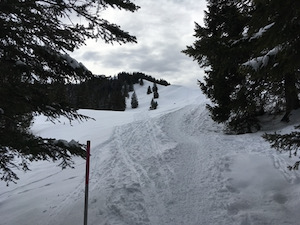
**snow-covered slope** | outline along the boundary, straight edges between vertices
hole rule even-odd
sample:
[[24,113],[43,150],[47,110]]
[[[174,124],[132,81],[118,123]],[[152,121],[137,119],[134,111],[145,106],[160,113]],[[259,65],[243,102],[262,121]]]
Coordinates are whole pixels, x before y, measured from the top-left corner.
[[[42,136],[60,138],[69,140],[73,139],[83,142],[91,140],[92,147],[89,202],[89,213],[88,224],[97,225],[209,225],[218,224],[222,225],[299,224],[300,218],[299,210],[300,202],[299,173],[286,170],[288,160],[286,154],[278,154],[261,138],[262,132],[236,136],[223,135],[221,126],[211,120],[205,107],[208,102],[198,89],[193,90],[179,86],[159,87],[158,109],[148,111],[152,95],[146,95],[147,88],[151,83],[145,82],[144,86],[135,86],[139,104],[137,109],[130,109],[130,98],[128,102],[128,109],[124,112],[81,110],[79,111],[96,119],[82,123],[74,122],[70,124],[62,118],[60,124],[51,124],[42,117],[38,117],[33,127],[33,132]],[[62,170],[51,162],[36,162],[31,165],[32,171],[20,175],[21,181],[8,187],[0,183],[0,225],[7,225],[70,225],[83,224],[84,188],[85,162],[81,159],[75,158],[75,169]]]

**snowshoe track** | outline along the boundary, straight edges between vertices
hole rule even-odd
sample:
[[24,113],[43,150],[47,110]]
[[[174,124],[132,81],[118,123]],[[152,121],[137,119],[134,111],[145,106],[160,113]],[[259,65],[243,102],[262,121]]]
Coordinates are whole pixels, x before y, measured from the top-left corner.
[[[165,194],[171,191],[166,191],[169,187],[169,183],[172,178],[173,174],[172,170],[167,163],[173,155],[169,152],[176,144],[164,135],[159,124],[159,120],[148,118],[143,119],[127,125],[116,127],[112,136],[106,143],[93,151],[108,151],[111,156],[104,160],[99,159],[92,168],[103,168],[96,175],[100,179],[97,184],[96,180],[92,192],[103,192],[102,204],[108,208],[102,207],[98,210],[99,216],[99,220],[105,218],[101,224],[159,224],[159,219],[161,214],[165,214],[165,208],[164,204],[169,201],[169,196]],[[103,187],[110,187],[103,191]]]

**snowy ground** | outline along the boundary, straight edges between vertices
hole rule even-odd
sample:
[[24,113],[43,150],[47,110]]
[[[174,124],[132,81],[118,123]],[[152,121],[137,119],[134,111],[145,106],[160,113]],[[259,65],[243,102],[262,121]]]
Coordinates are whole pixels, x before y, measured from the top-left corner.
[[[226,135],[222,133],[222,127],[211,120],[205,107],[207,101],[198,89],[194,90],[178,86],[159,87],[158,110],[149,111],[151,96],[145,94],[149,84],[147,81],[143,87],[135,86],[140,107],[134,110],[129,108],[124,112],[81,110],[80,112],[95,118],[97,120],[83,123],[73,122],[71,125],[63,119],[57,124],[50,123],[43,117],[38,117],[33,127],[33,132],[45,137],[55,137],[69,140],[73,139],[83,142],[91,140],[92,147],[89,202],[89,225],[235,225],[281,225],[285,224],[292,225],[299,224],[300,218],[299,210],[300,202],[299,172],[288,171],[286,167],[290,162],[286,154],[278,154],[260,137],[266,130],[255,134],[237,135]],[[72,225],[83,224],[85,161],[76,157],[75,169],[62,170],[51,162],[38,162],[30,164],[32,171],[19,174],[21,181],[6,188],[5,183],[0,183],[0,225]],[[284,131],[291,130],[287,127]]]

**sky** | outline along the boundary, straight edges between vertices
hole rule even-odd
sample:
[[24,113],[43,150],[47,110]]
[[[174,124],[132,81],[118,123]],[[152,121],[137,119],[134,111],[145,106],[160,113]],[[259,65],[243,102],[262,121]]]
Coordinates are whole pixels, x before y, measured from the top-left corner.
[[195,40],[194,34],[195,22],[203,25],[204,11],[206,8],[206,0],[166,0],[162,1],[152,0],[135,0],[134,3],[141,7],[138,11],[133,13],[116,9],[109,9],[102,12],[101,16],[109,21],[120,25],[122,29],[137,37],[137,44],[129,43],[122,45],[115,43],[114,45],[106,44],[101,40],[88,40],[85,46],[81,47],[70,54],[73,58],[82,63],[95,74],[100,75],[113,76],[123,71],[128,72],[141,72],[159,79],[164,79],[172,84],[193,87],[197,87],[197,79],[201,79],[205,75],[203,71],[193,59],[180,52],[185,49],[187,45],[192,45]]

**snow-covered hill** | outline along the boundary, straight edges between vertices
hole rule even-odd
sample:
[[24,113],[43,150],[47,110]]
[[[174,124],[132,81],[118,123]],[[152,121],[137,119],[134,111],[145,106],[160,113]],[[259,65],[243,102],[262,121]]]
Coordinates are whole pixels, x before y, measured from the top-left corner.
[[[262,132],[236,136],[223,135],[221,126],[211,120],[205,107],[208,102],[198,89],[193,90],[179,86],[158,86],[159,90],[158,109],[149,111],[152,95],[146,95],[147,88],[151,83],[145,82],[144,86],[135,86],[139,104],[137,109],[130,109],[130,98],[127,103],[128,109],[124,112],[83,110],[79,111],[96,119],[85,122],[75,122],[71,124],[62,118],[60,123],[53,124],[41,116],[37,118],[32,131],[44,137],[52,137],[70,140],[74,139],[84,143],[91,139],[91,164],[88,224],[93,225],[231,225],[287,224],[292,225],[299,224],[300,218],[299,210],[300,202],[299,172],[287,171],[288,159],[286,154],[278,154],[261,138]],[[32,171],[19,174],[21,179],[18,183],[6,187],[4,183],[0,183],[0,225],[72,225],[83,224],[85,161],[79,158],[75,158],[75,169],[62,170],[51,162],[36,162],[31,164]]]

